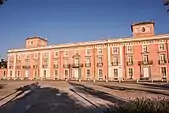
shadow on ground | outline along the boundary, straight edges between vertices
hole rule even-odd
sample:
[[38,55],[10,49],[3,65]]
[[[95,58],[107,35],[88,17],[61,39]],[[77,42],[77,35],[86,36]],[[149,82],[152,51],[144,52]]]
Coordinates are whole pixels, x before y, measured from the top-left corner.
[[108,101],[112,103],[115,103],[116,105],[120,105],[125,103],[126,101],[118,97],[108,94],[108,93],[93,89],[93,88],[85,86],[85,85],[75,83],[71,82],[68,83],[73,86],[77,91],[85,94],[89,94],[95,97],[100,98],[104,100]]
[[[15,94],[16,92],[16,96],[15,96],[6,103],[0,107],[0,113],[101,113],[101,110],[97,108],[91,107],[85,108],[78,100],[74,98],[69,96],[68,93],[62,92],[59,90],[55,88],[47,87],[43,87],[43,88],[38,85],[38,83],[34,83],[34,84],[27,85],[23,87],[16,89]],[[7,96],[6,98],[8,98]],[[102,107],[104,107],[103,105]],[[22,95],[24,96],[21,96]]]
[[[154,94],[158,94],[166,96],[169,96],[169,94],[161,91],[151,90],[152,89],[156,89],[154,88],[153,88],[149,86],[147,86],[150,84],[146,84],[148,85],[146,86],[139,88],[130,88],[123,86],[119,86],[105,85],[98,85],[100,86],[111,89],[115,90],[126,91],[142,91]],[[145,88],[149,88],[150,89],[145,89]]]

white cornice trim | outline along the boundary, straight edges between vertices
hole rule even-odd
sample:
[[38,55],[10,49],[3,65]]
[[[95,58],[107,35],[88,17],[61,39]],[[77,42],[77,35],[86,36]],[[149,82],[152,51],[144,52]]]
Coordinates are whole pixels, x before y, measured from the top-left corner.
[[68,48],[82,46],[89,46],[100,45],[104,44],[119,43],[123,43],[135,41],[141,41],[157,39],[157,40],[160,39],[164,39],[168,38],[169,40],[169,34],[166,34],[162,35],[157,35],[149,37],[143,38],[136,38],[132,37],[128,38],[112,39],[105,40],[91,41],[87,42],[73,43],[62,44],[52,45],[44,47],[33,48],[27,49],[26,48],[20,49],[14,49],[8,50],[8,53],[18,52],[33,51],[46,50],[53,49]]

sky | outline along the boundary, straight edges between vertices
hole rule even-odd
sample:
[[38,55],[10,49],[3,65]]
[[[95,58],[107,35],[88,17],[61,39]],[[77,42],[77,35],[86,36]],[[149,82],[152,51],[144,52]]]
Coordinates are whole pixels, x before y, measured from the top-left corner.
[[147,21],[151,20],[155,21],[155,33],[160,34],[169,33],[169,13],[166,12],[166,8],[163,4],[163,0],[8,0],[0,9],[0,39],[1,37],[0,46],[0,56],[5,57],[6,53],[9,49],[16,48],[23,48],[25,45],[25,40],[27,37],[38,36],[48,38],[49,44],[69,43],[85,41],[89,41],[103,39],[111,38],[128,37],[132,36],[131,28],[130,27],[133,22]]

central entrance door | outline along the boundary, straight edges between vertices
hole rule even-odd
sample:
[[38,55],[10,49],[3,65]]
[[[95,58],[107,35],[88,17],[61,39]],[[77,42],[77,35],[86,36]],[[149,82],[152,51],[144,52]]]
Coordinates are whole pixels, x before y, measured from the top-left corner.
[[150,77],[149,68],[148,67],[144,67],[143,70],[143,74],[144,78],[149,78]]

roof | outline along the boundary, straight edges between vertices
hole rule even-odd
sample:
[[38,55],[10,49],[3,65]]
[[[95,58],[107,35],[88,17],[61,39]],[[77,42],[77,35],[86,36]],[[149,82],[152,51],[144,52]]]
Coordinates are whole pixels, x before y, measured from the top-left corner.
[[33,36],[35,37],[30,37],[26,38],[26,40],[33,39],[39,39],[45,41],[46,41],[48,40],[37,36]]
[[149,21],[145,22],[137,22],[132,24],[132,26],[138,25],[151,24],[155,24],[154,21]]

